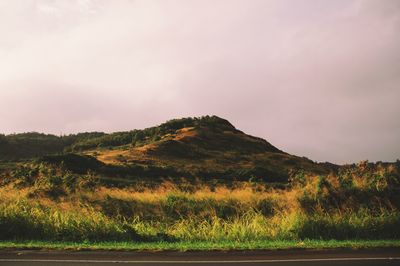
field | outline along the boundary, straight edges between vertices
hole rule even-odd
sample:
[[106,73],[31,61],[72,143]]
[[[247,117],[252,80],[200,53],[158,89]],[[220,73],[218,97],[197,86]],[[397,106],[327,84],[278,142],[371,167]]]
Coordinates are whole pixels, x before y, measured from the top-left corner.
[[395,245],[399,246],[400,234],[400,161],[391,163],[363,161],[357,164],[341,165],[314,162],[310,159],[289,154],[277,148],[265,140],[248,135],[237,129],[227,120],[214,116],[174,119],[151,128],[106,134],[98,132],[61,136],[31,133],[0,135],[0,247],[15,246],[82,247],[180,249],[317,247],[345,246],[352,245],[357,247]]
[[399,245],[400,235],[400,218],[399,169],[397,164],[384,165],[362,162],[355,166],[344,168],[337,174],[322,176],[308,175],[302,172],[294,174],[287,185],[278,188],[263,182],[252,181],[242,182],[232,182],[229,186],[204,182],[189,182],[183,179],[176,184],[167,179],[152,187],[138,184],[119,188],[105,185],[92,172],[80,176],[62,168],[44,164],[27,164],[10,173],[2,175],[0,191],[0,239],[3,246],[38,244],[56,246],[60,243],[101,243],[104,248],[108,245],[121,246],[167,248],[183,249],[198,248],[248,247],[299,246],[302,242],[305,247],[323,243],[327,246],[334,244],[362,246],[372,243]]

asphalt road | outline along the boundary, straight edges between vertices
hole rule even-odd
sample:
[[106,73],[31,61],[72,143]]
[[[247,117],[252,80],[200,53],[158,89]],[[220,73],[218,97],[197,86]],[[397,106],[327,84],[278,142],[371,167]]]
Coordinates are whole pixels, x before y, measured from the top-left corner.
[[184,265],[195,265],[208,266],[217,265],[246,266],[274,265],[287,266],[303,266],[307,265],[316,266],[336,266],[341,265],[362,266],[400,265],[400,249],[377,249],[373,250],[296,250],[274,251],[228,251],[198,252],[140,252],[104,251],[34,251],[26,250],[22,251],[12,250],[0,250],[0,266],[75,266],[79,265],[106,266],[119,264],[124,265],[149,266]]

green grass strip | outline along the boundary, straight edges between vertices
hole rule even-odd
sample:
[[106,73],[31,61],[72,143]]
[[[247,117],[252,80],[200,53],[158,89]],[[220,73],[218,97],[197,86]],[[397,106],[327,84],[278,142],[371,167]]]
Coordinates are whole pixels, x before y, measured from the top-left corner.
[[63,250],[151,250],[175,250],[179,251],[200,250],[258,250],[297,249],[320,249],[349,248],[354,249],[369,248],[400,247],[400,240],[330,240],[326,241],[322,240],[306,240],[304,241],[262,241],[240,242],[172,242],[108,242],[85,242],[81,243],[73,242],[60,242],[38,241],[0,241],[0,249],[40,249]]

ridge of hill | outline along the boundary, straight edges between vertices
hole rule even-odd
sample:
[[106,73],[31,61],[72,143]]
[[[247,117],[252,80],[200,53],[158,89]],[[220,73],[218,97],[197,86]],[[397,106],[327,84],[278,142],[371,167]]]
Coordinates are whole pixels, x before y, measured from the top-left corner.
[[205,178],[245,180],[254,179],[267,182],[286,182],[293,171],[304,171],[319,174],[325,174],[338,168],[335,164],[322,164],[316,163],[304,157],[300,157],[288,154],[275,147],[264,139],[248,135],[234,127],[228,120],[215,116],[205,116],[197,118],[186,118],[170,120],[160,125],[140,130],[135,130],[108,134],[100,132],[81,133],[65,136],[59,136],[36,133],[30,133],[7,135],[0,135],[0,160],[16,161],[37,159],[41,162],[53,164],[61,164],[75,172],[96,171],[106,176],[123,178],[123,180],[143,177],[159,178],[176,177]]

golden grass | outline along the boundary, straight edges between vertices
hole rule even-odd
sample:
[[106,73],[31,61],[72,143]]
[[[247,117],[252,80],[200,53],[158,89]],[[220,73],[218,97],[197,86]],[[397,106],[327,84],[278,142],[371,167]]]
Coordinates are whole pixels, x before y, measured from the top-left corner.
[[17,189],[11,184],[7,184],[9,185],[1,186],[0,187],[0,202],[5,203],[10,202],[14,202],[22,199],[27,198],[28,193],[30,192],[30,188],[25,188]]
[[100,187],[94,192],[86,192],[95,197],[103,198],[107,196],[127,200],[147,200],[152,201],[160,199],[172,194],[181,194],[194,199],[204,199],[211,198],[218,200],[234,199],[243,202],[250,202],[258,199],[271,198],[282,199],[286,198],[294,200],[296,192],[294,191],[271,190],[267,191],[254,191],[252,187],[249,185],[237,188],[231,189],[224,186],[219,186],[212,190],[211,190],[209,186],[204,186],[197,189],[193,192],[188,192],[182,191],[175,185],[169,181],[165,181],[160,186],[155,189],[147,189],[144,191],[138,191],[132,188],[114,188]]
[[105,150],[103,151],[98,151],[98,153],[96,156],[97,159],[102,162],[108,164],[118,164],[122,163],[117,159],[120,158],[129,158],[130,156],[130,151],[128,150]]
[[176,131],[176,134],[173,139],[174,140],[178,141],[183,139],[190,138],[191,138],[197,135],[197,133],[194,127],[185,127],[187,128],[183,128]]
[[[157,142],[153,143],[145,144],[135,147],[135,145],[128,150],[124,149],[115,149],[99,150],[87,152],[87,154],[91,155],[95,157],[100,161],[107,164],[121,164],[121,159],[129,161],[136,160],[134,161],[139,161],[144,159],[157,161],[154,157],[147,155],[152,151],[157,150],[158,146]],[[188,127],[177,130],[175,134],[167,134],[162,136],[162,139],[165,140],[170,139],[168,140],[183,141],[189,138],[196,137],[197,133],[194,127]]]
[[[56,232],[58,239],[67,239],[71,233],[78,239],[101,239],[111,237],[118,239],[136,239],[135,232],[144,237],[159,240],[177,239],[191,241],[252,241],[257,240],[320,238],[328,239],[369,238],[400,238],[400,219],[398,189],[399,184],[395,169],[379,168],[372,174],[363,175],[364,167],[360,166],[356,171],[340,175],[316,176],[307,175],[294,177],[291,184],[284,189],[274,189],[266,184],[247,182],[235,182],[229,186],[199,183],[193,184],[185,181],[174,183],[166,181],[155,188],[133,187],[118,188],[96,185],[92,190],[81,187],[75,190],[65,189],[57,198],[52,194],[46,194],[36,181],[23,188],[18,182],[0,186],[0,231],[11,237],[19,233],[22,238],[30,236],[29,228],[34,225],[37,231],[32,237],[36,238],[46,231],[52,240],[51,232]],[[103,223],[107,224],[107,230],[103,231]],[[15,231],[10,234],[10,225]]]

